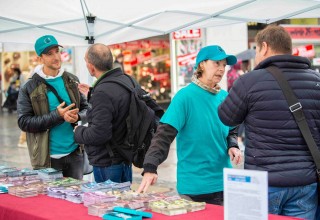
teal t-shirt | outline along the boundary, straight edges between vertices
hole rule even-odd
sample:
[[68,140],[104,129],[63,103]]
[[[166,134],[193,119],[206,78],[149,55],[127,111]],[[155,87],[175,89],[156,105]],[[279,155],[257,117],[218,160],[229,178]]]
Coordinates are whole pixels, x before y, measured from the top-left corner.
[[181,194],[188,194],[193,195],[204,194],[223,191],[223,167],[231,168],[231,163],[227,151],[227,138],[229,131],[229,127],[224,125],[220,120],[218,116],[218,107],[227,96],[227,92],[223,90],[216,94],[207,91],[193,83],[179,91],[174,97],[169,107],[163,116],[160,122],[169,124],[178,130],[177,141],[177,157],[178,161],[177,168],[177,191]]
[[[54,127],[50,129],[49,141],[50,151],[50,155],[59,155],[63,156],[69,154],[75,150],[78,146],[75,142],[74,138],[73,127],[69,122],[65,122],[61,124]],[[71,105],[71,101],[64,84],[62,77],[61,76],[53,79],[46,79],[46,82],[55,88],[60,97],[65,101],[67,105]],[[57,107],[60,103],[54,93],[49,90],[47,94],[49,103],[49,108],[50,112],[55,111]]]

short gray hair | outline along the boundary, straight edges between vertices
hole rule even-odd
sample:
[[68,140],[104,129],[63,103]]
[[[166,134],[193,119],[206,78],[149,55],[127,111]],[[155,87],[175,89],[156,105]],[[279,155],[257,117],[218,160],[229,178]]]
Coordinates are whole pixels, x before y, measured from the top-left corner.
[[87,61],[90,63],[97,69],[104,72],[112,69],[113,67],[113,56],[108,46],[107,46],[103,44],[94,44],[90,46],[87,51]]

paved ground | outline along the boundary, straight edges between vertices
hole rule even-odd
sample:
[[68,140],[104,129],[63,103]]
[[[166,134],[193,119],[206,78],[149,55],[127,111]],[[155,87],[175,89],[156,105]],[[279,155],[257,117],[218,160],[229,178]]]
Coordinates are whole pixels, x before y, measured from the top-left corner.
[[[20,130],[17,125],[17,115],[15,112],[10,114],[4,110],[1,112],[0,110],[0,165],[5,165],[12,166],[20,168],[31,168],[28,152],[27,148],[22,148],[17,146],[20,134]],[[158,183],[154,186],[149,189],[155,191],[162,191],[175,190],[176,178],[176,163],[175,144],[173,144],[170,150],[170,153],[167,160],[160,166],[158,171],[159,177]],[[132,188],[135,189],[138,187],[141,180],[141,174],[142,170],[134,167],[133,172],[133,177],[134,179]],[[85,178],[93,181],[93,176],[88,174]]]

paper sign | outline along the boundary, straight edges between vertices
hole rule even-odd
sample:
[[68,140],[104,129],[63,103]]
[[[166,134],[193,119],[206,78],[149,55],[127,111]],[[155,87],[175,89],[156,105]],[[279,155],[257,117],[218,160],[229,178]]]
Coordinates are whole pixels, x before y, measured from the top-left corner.
[[224,220],[237,220],[241,219],[256,220],[268,220],[268,183],[267,172],[263,171],[258,171],[238,169],[234,169],[224,168]]

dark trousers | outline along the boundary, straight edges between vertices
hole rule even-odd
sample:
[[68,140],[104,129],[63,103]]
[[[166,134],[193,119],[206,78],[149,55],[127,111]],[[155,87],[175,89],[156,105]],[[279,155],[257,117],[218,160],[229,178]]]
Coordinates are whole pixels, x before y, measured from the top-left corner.
[[79,149],[81,148],[77,148],[76,150],[68,155],[58,159],[52,158],[51,159],[51,167],[57,170],[61,170],[63,172],[63,176],[66,177],[73,177],[71,178],[82,180],[83,178],[83,158],[84,158],[82,150]]
[[223,205],[223,191],[219,191],[221,192],[209,193],[209,194],[191,195],[182,195],[182,198],[184,198],[188,199],[188,196],[192,201],[199,202],[205,202],[209,204],[219,205]]

